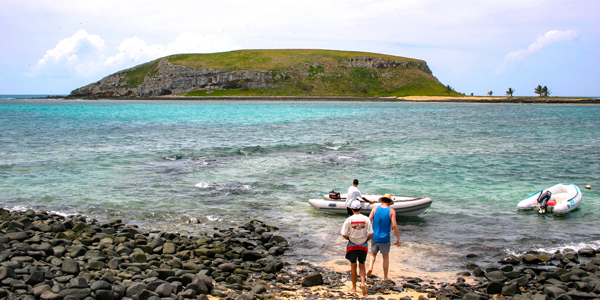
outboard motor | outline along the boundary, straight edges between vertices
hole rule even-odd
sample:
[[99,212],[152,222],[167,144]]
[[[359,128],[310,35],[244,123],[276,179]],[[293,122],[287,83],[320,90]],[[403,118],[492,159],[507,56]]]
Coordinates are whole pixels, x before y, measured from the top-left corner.
[[341,199],[340,193],[338,192],[336,192],[333,190],[329,192],[329,198],[332,199],[337,200]]
[[539,212],[542,213],[546,213],[547,203],[551,198],[552,194],[551,192],[546,190],[547,191],[542,191],[538,197],[537,201],[540,205],[540,208]]

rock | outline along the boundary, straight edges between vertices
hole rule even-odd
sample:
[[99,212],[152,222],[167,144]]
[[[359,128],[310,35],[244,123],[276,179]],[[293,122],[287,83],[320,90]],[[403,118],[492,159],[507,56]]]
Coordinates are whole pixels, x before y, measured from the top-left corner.
[[554,298],[558,297],[558,296],[566,293],[566,291],[556,286],[546,286],[545,288],[544,286],[543,293],[546,295],[551,298]]
[[247,250],[242,253],[242,259],[245,261],[255,261],[261,258],[262,258],[262,256],[259,252],[255,251],[249,251]]
[[535,255],[531,254],[526,254],[522,256],[523,260],[523,263],[526,264],[538,264],[542,262],[542,260]]
[[109,282],[102,280],[98,280],[94,282],[93,282],[90,288],[92,292],[96,292],[98,290],[112,290],[112,284],[109,283]]
[[137,297],[142,291],[146,289],[146,284],[138,282],[136,282],[127,287],[125,295],[130,298],[135,299],[137,299]]
[[225,272],[232,273],[236,268],[235,264],[231,263],[224,263],[222,264],[221,264],[217,267],[223,272]]
[[147,261],[146,254],[144,253],[135,252],[130,255],[130,261],[133,263],[146,263]]
[[14,220],[10,222],[9,223],[6,229],[7,232],[12,231],[24,231],[24,224],[18,221]]
[[101,270],[106,268],[107,266],[107,264],[101,261],[94,261],[89,263],[88,264],[88,268],[92,270]]
[[161,237],[157,237],[155,238],[154,238],[150,245],[151,248],[153,249],[158,247],[164,245],[165,242],[164,239],[160,238]]
[[28,238],[28,237],[27,233],[23,231],[18,231],[20,232],[9,232],[4,235],[4,236],[12,241],[14,240],[18,241],[22,241]]
[[61,268],[62,272],[69,274],[77,275],[80,271],[80,267],[78,262],[74,260],[70,259],[65,259],[62,264]]
[[176,253],[176,246],[174,243],[168,242],[161,246],[163,247],[162,252],[164,254],[172,254]]
[[76,258],[82,256],[83,256],[86,254],[87,248],[83,246],[79,245],[78,245],[70,248],[69,252],[69,256],[72,258]]
[[212,291],[212,287],[208,288],[210,287],[206,284],[206,281],[196,278],[194,281],[186,286],[186,289],[190,289],[194,290],[196,294],[208,294]]
[[[53,291],[47,290],[49,291],[44,291],[39,297],[40,299],[45,300],[59,300],[64,298],[58,294],[51,292]],[[78,297],[77,299],[79,299]]]
[[182,292],[179,293],[178,296],[188,299],[192,299],[196,298],[196,294],[198,294],[192,289],[187,289]]
[[165,280],[170,277],[175,276],[175,271],[166,269],[156,269],[158,270],[154,270],[158,273],[158,278],[164,280]]
[[269,243],[276,244],[286,244],[286,246],[288,242],[287,241],[284,237],[277,235],[273,235],[269,241]]
[[583,248],[577,251],[578,255],[584,257],[592,257],[596,255],[596,251],[594,249],[587,247],[585,248]]
[[567,295],[573,299],[595,299],[599,298],[597,294],[593,293],[585,292],[577,290],[570,290],[565,294]]
[[91,290],[88,288],[68,288],[63,290],[62,290],[58,293],[61,297],[65,298],[68,296],[73,296],[79,299],[84,299],[89,296],[91,295]]
[[81,277],[77,277],[70,280],[69,285],[68,283],[67,288],[89,288],[88,283],[86,279]]
[[498,271],[487,272],[485,275],[485,276],[488,280],[493,281],[503,282],[507,280],[507,277],[505,276],[503,271],[498,270]]
[[262,294],[266,292],[267,292],[267,288],[265,284],[260,282],[258,283],[257,283],[252,287],[251,292],[254,294]]
[[518,285],[515,281],[514,283],[507,285],[502,288],[501,293],[504,296],[513,296],[517,293],[518,289]]
[[269,249],[269,254],[276,256],[278,256],[284,254],[285,249],[282,247],[278,246],[274,246]]
[[485,272],[479,267],[478,267],[473,270],[473,276],[478,277],[483,277],[485,276]]
[[520,260],[515,256],[513,255],[509,255],[507,256],[506,256],[499,261],[499,263],[504,264],[509,264],[516,265],[520,264]]
[[110,269],[118,269],[120,264],[119,260],[118,258],[114,258],[110,260],[107,265]]
[[491,295],[500,294],[502,293],[502,290],[504,286],[505,285],[501,282],[497,281],[493,281],[489,283],[486,288],[486,293]]
[[85,251],[84,257],[87,261],[89,263],[97,261],[106,261],[107,257],[107,256],[105,253],[98,250],[91,250],[86,252]]
[[114,292],[111,290],[101,289],[94,291],[95,299],[98,300],[114,300],[118,299]]
[[[482,300],[483,297],[478,294],[474,292],[469,292],[464,295],[462,299],[465,300]],[[425,299],[427,299],[426,297]]]
[[302,279],[302,286],[310,287],[311,286],[322,285],[323,283],[323,279],[321,273],[317,272],[310,274]]
[[145,289],[141,291],[141,292],[137,297],[138,300],[148,300],[152,298],[156,298],[160,299],[157,293]]
[[1,267],[0,268],[0,280],[3,280],[7,278],[17,278],[17,276],[15,272],[12,268],[8,268],[3,266]]
[[172,284],[167,282],[158,286],[155,291],[158,295],[160,297],[164,297],[162,298],[168,297],[171,295],[173,288]]
[[45,273],[42,269],[42,271],[32,271],[30,275],[26,277],[25,282],[27,285],[34,286],[38,284],[38,283],[42,283],[45,279]]
[[112,291],[114,294],[116,299],[120,299],[124,297],[126,294],[126,289],[128,288],[122,285],[114,285],[112,289]]
[[43,293],[51,290],[51,286],[47,284],[44,284],[36,286],[33,289],[33,295],[39,298],[41,295]]

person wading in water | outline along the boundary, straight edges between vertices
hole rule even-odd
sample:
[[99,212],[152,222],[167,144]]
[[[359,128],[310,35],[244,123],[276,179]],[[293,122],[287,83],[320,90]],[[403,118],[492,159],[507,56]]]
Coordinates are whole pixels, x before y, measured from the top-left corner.
[[379,207],[375,207],[371,212],[369,218],[373,223],[374,232],[373,237],[371,240],[371,249],[370,266],[366,276],[371,276],[378,251],[381,252],[383,259],[383,267],[384,275],[383,280],[385,281],[389,280],[388,276],[389,264],[389,254],[391,246],[390,235],[390,229],[393,229],[396,236],[396,246],[400,246],[401,244],[396,218],[396,213],[394,209],[390,207],[394,202],[390,194],[386,194],[378,200],[383,203]]

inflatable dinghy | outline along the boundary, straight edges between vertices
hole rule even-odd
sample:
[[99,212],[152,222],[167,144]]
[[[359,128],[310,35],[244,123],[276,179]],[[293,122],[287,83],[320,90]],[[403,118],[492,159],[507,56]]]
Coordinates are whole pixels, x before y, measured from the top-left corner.
[[[408,196],[392,195],[392,199],[395,203],[389,207],[391,207],[395,209],[397,217],[402,216],[417,216],[428,211],[432,202],[431,198],[424,196],[420,196],[416,197]],[[310,199],[309,202],[314,208],[320,211],[345,214],[347,213],[345,203],[347,194],[336,195],[324,195],[323,199]],[[374,204],[370,204],[367,202],[361,202],[362,206],[361,213],[369,215],[372,209],[380,205],[379,198],[383,197],[383,194],[363,194],[363,197],[375,202]]]
[[573,184],[558,184],[547,189],[536,192],[518,203],[517,208],[520,210],[530,210],[534,209],[539,210],[540,213],[551,212],[558,214],[565,214],[577,208],[581,203],[583,198],[581,192],[577,186]]

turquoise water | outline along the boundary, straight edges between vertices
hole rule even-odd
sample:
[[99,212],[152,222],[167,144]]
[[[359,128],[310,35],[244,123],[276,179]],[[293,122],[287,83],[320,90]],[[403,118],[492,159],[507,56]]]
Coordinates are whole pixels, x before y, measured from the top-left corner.
[[[565,247],[600,246],[600,105],[551,105],[353,102],[167,101],[99,101],[0,99],[0,206],[11,209],[42,209],[55,212],[84,214],[102,220],[121,218],[126,222],[157,229],[191,232],[210,231],[215,226],[233,226],[251,219],[260,219],[279,227],[295,246],[288,259],[320,262],[341,256],[344,242],[338,235],[344,216],[316,212],[306,200],[319,197],[333,189],[345,192],[354,178],[359,178],[362,193],[387,193],[430,196],[434,201],[431,210],[423,216],[399,220],[402,240],[419,258],[405,262],[426,271],[453,271],[464,267],[466,253],[480,254],[477,263],[492,264],[505,253],[518,253],[532,249],[556,250]],[[579,210],[560,217],[516,210],[516,203],[531,194],[557,183],[575,183],[585,195]]]

